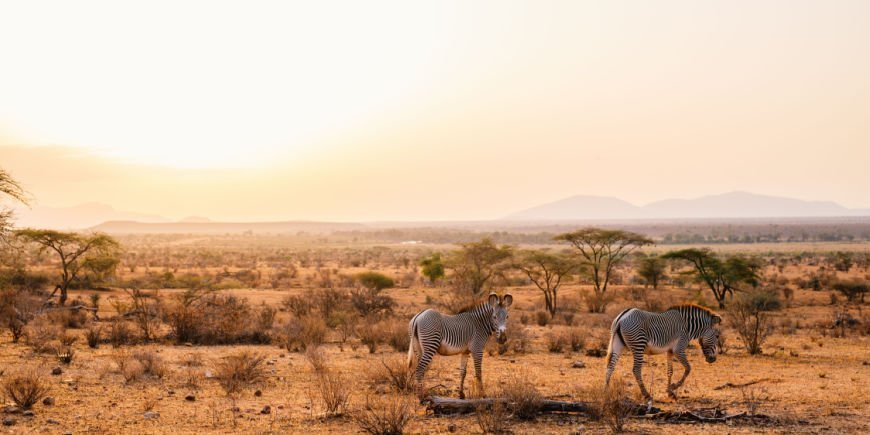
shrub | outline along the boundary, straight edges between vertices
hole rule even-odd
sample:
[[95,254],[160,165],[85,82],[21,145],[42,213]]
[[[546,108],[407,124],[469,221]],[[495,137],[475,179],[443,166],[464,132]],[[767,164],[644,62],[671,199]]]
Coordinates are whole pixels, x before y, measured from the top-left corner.
[[838,291],[851,302],[864,303],[865,294],[870,288],[870,282],[864,280],[856,279],[854,280],[837,280],[832,284],[832,288]]
[[414,392],[414,371],[408,367],[407,362],[402,356],[396,358],[382,359],[380,364],[376,364],[368,370],[368,379],[374,384],[387,384],[396,392]]
[[291,318],[284,322],[280,329],[279,334],[283,345],[288,351],[293,352],[304,351],[310,347],[316,347],[321,345],[325,340],[327,329],[326,324],[320,316],[314,315],[309,315],[299,319]]
[[101,340],[102,332],[102,327],[99,325],[95,325],[91,324],[86,330],[85,335],[88,346],[95,349],[99,346]]
[[357,333],[361,343],[367,347],[370,353],[374,353],[377,351],[378,345],[385,341],[386,334],[382,324],[371,322],[363,322],[363,324],[358,328]]
[[635,412],[635,406],[628,399],[627,387],[621,378],[613,378],[606,391],[599,392],[593,401],[594,413],[598,418],[602,419],[612,432],[617,433],[623,432],[626,420]]
[[178,296],[175,302],[169,306],[165,317],[177,341],[208,345],[248,343],[257,344],[265,344],[271,341],[270,333],[276,312],[272,307],[263,306],[258,309],[251,307],[246,299],[230,295],[222,295],[190,290]]
[[538,326],[544,327],[545,326],[549,323],[550,319],[550,314],[545,311],[541,310],[536,312],[535,315],[536,322]]
[[554,353],[562,353],[566,344],[566,338],[562,334],[552,333],[547,334],[547,348],[549,352]]
[[782,305],[777,293],[766,289],[740,294],[735,298],[728,312],[732,325],[737,331],[747,351],[752,355],[760,354],[762,350],[761,346],[765,340],[773,331],[773,325],[769,317],[769,312],[780,309]]
[[64,331],[61,327],[53,323],[45,316],[40,316],[29,323],[24,329],[24,333],[27,342],[33,349],[36,353],[52,353],[57,351],[59,344],[59,338]]
[[571,328],[567,334],[567,339],[573,352],[578,352],[584,349],[585,345],[585,337],[580,329],[576,328]]
[[410,345],[410,338],[408,330],[408,324],[401,319],[393,319],[392,321],[383,321],[383,328],[386,338],[387,344],[392,347],[394,351],[398,352],[407,351]]
[[410,421],[414,414],[412,405],[407,399],[397,395],[393,395],[388,397],[382,397],[372,398],[367,396],[364,408],[353,415],[354,420],[363,432],[374,435],[398,435],[402,434],[407,423]]
[[0,291],[0,326],[7,328],[10,332],[15,343],[25,334],[25,327],[36,315],[42,303],[38,297],[30,292],[12,289]]
[[326,356],[322,348],[318,346],[319,347],[308,347],[305,351],[305,355],[306,359],[312,367],[315,372],[319,373],[327,369],[326,362]]
[[302,317],[308,315],[312,309],[312,305],[308,297],[305,297],[296,295],[292,295],[286,297],[282,302],[282,307],[297,317]]
[[23,409],[29,409],[47,395],[50,390],[49,386],[36,371],[29,371],[15,374],[6,377],[3,382],[3,391],[8,399],[10,399],[19,407]]
[[613,302],[615,295],[608,293],[598,293],[591,291],[584,295],[584,300],[586,304],[587,308],[590,313],[603,313],[609,304]]
[[317,374],[318,388],[325,412],[329,416],[337,416],[343,414],[346,410],[348,405],[350,394],[350,385],[344,377],[339,373],[329,369],[325,369]]
[[535,418],[540,410],[543,398],[540,393],[530,381],[528,381],[528,376],[520,375],[513,375],[502,381],[500,385],[501,397],[505,398],[507,402],[507,408],[513,416],[522,420],[530,420]]
[[232,395],[263,381],[265,377],[263,364],[266,357],[247,351],[241,351],[241,352],[225,357],[215,366],[215,377],[227,395]]
[[111,324],[109,331],[109,341],[112,345],[112,347],[117,348],[123,345],[134,343],[136,338],[132,329],[129,323],[120,319],[116,319]]
[[153,351],[148,350],[146,351],[137,351],[132,354],[132,358],[141,365],[143,374],[155,377],[161,379],[167,374],[168,369],[165,363],[161,357]]
[[480,406],[476,410],[475,417],[479,427],[484,434],[505,434],[510,433],[509,426],[509,421],[505,405],[500,402],[495,402],[492,407]]

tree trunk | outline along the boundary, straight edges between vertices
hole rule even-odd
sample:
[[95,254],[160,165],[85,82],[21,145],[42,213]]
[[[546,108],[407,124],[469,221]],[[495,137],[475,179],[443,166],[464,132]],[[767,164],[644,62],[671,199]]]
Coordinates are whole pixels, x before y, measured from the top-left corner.
[[[508,400],[504,398],[460,399],[438,396],[429,396],[428,400],[427,409],[435,415],[443,415],[475,413],[480,409],[489,409],[496,403],[501,403],[509,406]],[[540,404],[539,413],[572,413],[589,415],[594,411],[591,404],[584,402],[571,402],[551,400],[542,400]],[[634,415],[646,415],[646,406],[631,402],[627,402],[632,407]],[[651,413],[661,412],[659,408],[652,408]]]

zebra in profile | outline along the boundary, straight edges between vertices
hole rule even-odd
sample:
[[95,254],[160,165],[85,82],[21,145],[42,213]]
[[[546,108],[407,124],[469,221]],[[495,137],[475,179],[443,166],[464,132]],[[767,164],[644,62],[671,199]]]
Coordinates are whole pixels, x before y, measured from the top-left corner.
[[469,353],[473,359],[477,384],[483,395],[482,370],[482,359],[485,346],[493,332],[500,343],[504,343],[507,338],[505,331],[509,308],[514,300],[509,293],[502,298],[492,292],[487,301],[455,315],[444,315],[432,309],[428,309],[414,316],[409,324],[410,343],[408,353],[408,365],[409,371],[413,366],[414,355],[418,357],[415,375],[417,394],[422,397],[423,388],[422,383],[423,377],[435,354],[446,355],[460,354],[460,374],[459,397],[465,399],[464,384]]
[[[647,391],[643,382],[641,370],[645,354],[656,354],[667,352],[668,395],[676,400],[675,390],[682,386],[691,370],[685,351],[690,341],[698,339],[707,362],[712,363],[716,361],[717,346],[720,332],[714,327],[721,322],[721,316],[706,308],[691,304],[685,304],[672,307],[663,313],[652,313],[633,308],[625,310],[616,317],[611,326],[611,335],[607,358],[608,361],[605,382],[606,389],[623,348],[629,348],[633,355],[633,372],[641,392],[648,402],[648,409],[652,408],[652,397]],[[671,384],[673,372],[673,361],[674,355],[684,368],[682,378],[675,384]]]

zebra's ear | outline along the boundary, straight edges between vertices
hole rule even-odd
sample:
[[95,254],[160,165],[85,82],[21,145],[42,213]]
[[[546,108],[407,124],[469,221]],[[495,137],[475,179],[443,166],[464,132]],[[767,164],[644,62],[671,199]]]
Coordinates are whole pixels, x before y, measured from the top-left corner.
[[512,295],[510,294],[505,294],[502,301],[502,305],[505,309],[506,308],[510,307],[513,301]]
[[495,293],[491,293],[488,298],[488,302],[490,305],[496,307],[499,303],[499,298],[497,294]]
[[721,316],[717,315],[714,314],[712,317],[712,324],[717,324],[721,323],[722,319]]

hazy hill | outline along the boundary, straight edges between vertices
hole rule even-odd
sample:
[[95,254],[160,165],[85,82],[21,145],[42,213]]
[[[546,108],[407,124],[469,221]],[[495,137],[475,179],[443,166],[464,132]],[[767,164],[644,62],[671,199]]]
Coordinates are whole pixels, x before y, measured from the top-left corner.
[[125,220],[145,222],[169,222],[167,218],[157,215],[123,211],[119,211],[108,205],[99,203],[86,203],[69,207],[32,206],[32,208],[20,207],[15,210],[15,226],[20,227],[28,227],[67,230],[88,228],[110,220]]
[[579,195],[534,207],[509,215],[505,219],[530,221],[541,220],[590,220],[613,219],[681,219],[732,218],[812,217],[865,216],[870,216],[870,210],[862,209],[850,209],[829,201],[807,201],[790,198],[761,195],[745,192],[731,192],[725,194],[705,196],[693,199],[669,199],[654,202],[644,206],[637,206],[616,198]]

